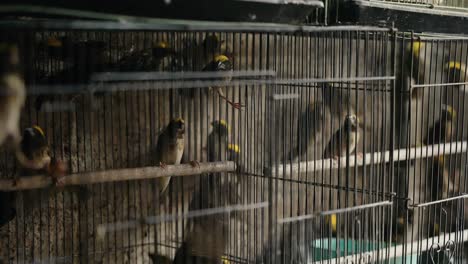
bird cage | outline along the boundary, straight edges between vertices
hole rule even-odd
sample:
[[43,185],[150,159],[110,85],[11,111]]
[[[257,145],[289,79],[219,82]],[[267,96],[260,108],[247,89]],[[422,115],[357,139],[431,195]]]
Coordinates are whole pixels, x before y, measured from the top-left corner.
[[352,0],[350,1],[344,1],[337,7],[339,15],[339,21],[343,22],[366,25],[389,26],[393,26],[402,31],[427,32],[435,32],[449,34],[466,34],[466,27],[463,26],[468,18],[467,14],[468,8],[465,1],[437,0],[406,1],[378,0]]
[[[218,22],[147,18],[141,19],[78,13],[88,19],[64,18],[63,10],[48,9],[48,18],[17,17],[0,20],[0,68],[5,98],[10,98],[11,89],[26,89],[24,104],[16,113],[21,133],[4,133],[0,174],[0,263],[58,262],[63,263],[458,263],[467,262],[467,233],[465,229],[466,165],[465,97],[468,56],[468,39],[462,36],[407,32],[391,26],[353,25],[318,26],[251,22]],[[307,11],[309,20],[327,24],[344,14],[335,1],[324,2],[324,10]],[[28,9],[26,14],[37,13],[40,9]],[[20,80],[12,86],[11,75]],[[46,164],[36,165],[45,156]]]

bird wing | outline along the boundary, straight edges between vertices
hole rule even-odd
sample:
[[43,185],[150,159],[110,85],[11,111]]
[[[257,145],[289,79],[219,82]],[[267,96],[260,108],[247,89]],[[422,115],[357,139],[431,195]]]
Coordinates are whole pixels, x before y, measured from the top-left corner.
[[440,136],[439,136],[441,132],[443,133],[446,131],[442,130],[441,129],[441,122],[442,121],[438,120],[429,131],[429,133],[423,142],[425,145],[429,145],[434,144],[440,142],[441,138]]
[[323,158],[331,158],[335,156],[339,156],[340,154],[340,139],[342,132],[340,132],[341,128],[335,132],[331,138],[324,151]]
[[154,153],[154,159],[156,163],[163,162],[162,158],[164,151],[165,147],[164,145],[166,144],[164,138],[166,138],[166,134],[164,130],[159,136],[157,142],[156,147]]
[[298,120],[298,124],[297,147],[285,158],[290,158],[294,159],[298,155],[302,155],[307,152],[307,148],[316,137],[317,134],[321,132],[322,128],[322,122],[324,118],[324,108],[325,106],[322,102],[318,101],[308,105],[304,112],[303,111]]

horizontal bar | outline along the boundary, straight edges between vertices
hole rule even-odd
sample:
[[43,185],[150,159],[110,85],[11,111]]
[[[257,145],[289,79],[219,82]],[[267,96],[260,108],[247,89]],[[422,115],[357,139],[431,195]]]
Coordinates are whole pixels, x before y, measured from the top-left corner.
[[323,2],[318,0],[238,0],[236,1],[247,2],[261,3],[270,4],[283,4],[281,5],[288,4],[303,5],[316,7],[319,8],[323,8],[324,6]]
[[[438,156],[441,155],[449,155],[467,152],[467,147],[468,145],[466,141],[457,142],[442,144],[438,144],[420,147],[416,147],[408,149],[393,150],[393,159],[395,162],[408,160],[419,159]],[[327,170],[330,169],[341,169],[346,168],[347,162],[347,157],[341,157],[339,160],[327,159],[299,162],[294,162],[294,164],[280,164],[271,168],[267,168],[267,173],[278,177],[291,175],[291,173],[302,173]],[[391,155],[391,151],[367,153],[362,157],[356,157],[353,153],[349,157],[349,167],[353,167],[360,166],[386,163],[390,162]]]
[[[152,179],[170,176],[186,176],[197,175],[205,173],[228,172],[232,172],[236,170],[235,162],[231,161],[223,161],[221,162],[211,162],[201,163],[196,168],[189,164],[173,165],[168,165],[164,168],[158,167],[149,167],[122,169],[106,170],[102,171],[78,173],[65,176],[61,179],[61,183],[65,186],[76,185],[94,184],[99,183],[124,181],[133,180]],[[15,185],[13,179],[0,179],[0,190],[5,191],[12,191],[43,188],[49,187],[53,184],[51,176],[38,175],[37,176],[19,177]]]
[[[267,79],[263,78],[257,79],[233,80],[228,83],[224,80],[210,81],[212,80],[191,80],[181,81],[177,80],[169,81],[165,80],[161,81],[124,82],[108,83],[104,82],[85,84],[53,85],[32,85],[28,86],[28,94],[72,94],[92,92],[110,92],[125,91],[129,90],[134,91],[159,90],[164,89],[184,89],[203,88],[214,87],[237,86],[275,85],[319,83],[340,82],[375,81],[386,81],[396,79],[392,76],[383,76],[381,77],[361,77],[339,78],[332,79],[328,78],[323,79],[315,78],[289,79]],[[309,87],[312,88],[319,88],[317,87]]]
[[292,94],[276,94],[272,95],[272,99],[275,100],[286,100],[297,99],[299,98],[299,94],[295,93],[290,93]]
[[393,2],[376,1],[360,0],[355,0],[358,4],[362,6],[382,8],[389,10],[394,10],[406,12],[421,13],[426,14],[439,15],[443,15],[457,17],[464,18],[468,17],[467,13],[462,11],[445,9],[437,8],[421,8],[421,5],[413,4],[414,5],[408,4],[397,4]]
[[443,199],[435,201],[424,203],[416,204],[412,205],[408,205],[409,208],[417,208],[426,207],[431,205],[438,204],[446,202],[455,200],[464,199],[468,198],[468,194],[464,194],[464,195],[457,196]]
[[371,256],[373,261],[368,263],[374,263],[378,256],[380,257],[379,260],[390,259],[407,256],[412,258],[418,256],[411,256],[412,254],[417,253],[423,252],[431,249],[435,243],[441,244],[445,245],[450,239],[450,238],[454,239],[458,238],[455,242],[461,244],[468,241],[468,229],[464,229],[457,232],[445,233],[441,235],[406,243],[406,244],[383,248],[378,250],[363,252],[343,257],[332,259],[317,261],[309,261],[306,263],[315,264],[321,264],[325,263],[329,264],[356,263],[362,263],[358,261],[365,256]]
[[245,204],[229,205],[222,207],[211,208],[191,211],[187,212],[183,214],[174,214],[155,216],[144,217],[140,219],[130,220],[130,221],[101,224],[97,227],[97,232],[99,237],[102,239],[107,232],[119,231],[136,228],[142,225],[152,225],[167,222],[181,220],[213,215],[222,214],[228,214],[234,212],[253,210],[265,208],[270,204],[267,202],[259,202],[261,203]]
[[429,84],[413,84],[412,83],[411,88],[420,88],[437,87],[453,86],[468,85],[468,82],[459,82],[457,83],[447,83]]
[[139,81],[162,80],[166,80],[171,79],[175,80],[184,79],[191,79],[198,78],[196,79],[216,78],[225,77],[228,73],[232,78],[239,77],[258,77],[263,76],[268,77],[272,77],[276,76],[276,72],[272,70],[259,71],[255,70],[244,70],[240,71],[218,72],[194,71],[174,72],[101,72],[92,74],[90,80],[91,82],[108,81]]
[[381,201],[383,202],[379,202],[362,205],[344,208],[326,211],[316,213],[312,214],[293,217],[283,218],[278,220],[278,224],[282,224],[286,223],[302,221],[314,218],[319,217],[336,214],[361,210],[369,208],[373,208],[383,206],[388,206],[393,204],[393,202],[391,201]]
[[[42,6],[26,5],[0,5],[0,13],[12,13],[25,12],[67,16],[76,18],[78,19],[28,20],[4,20],[0,21],[0,27],[11,29],[17,28],[47,30],[67,29],[90,30],[161,30],[184,31],[216,31],[239,32],[320,32],[345,31],[362,31],[387,32],[397,30],[393,28],[388,28],[368,26],[332,26],[328,27],[295,25],[271,23],[234,22],[212,21],[180,20],[125,16],[118,14],[112,14],[61,8],[55,8]],[[105,21],[91,21],[84,19],[88,19],[107,20]]]
[[378,202],[369,204],[361,205],[352,207],[337,209],[321,212],[320,215],[323,216],[337,214],[348,212],[356,211],[365,209],[369,208],[373,208],[383,206],[388,206],[393,204],[393,202],[391,201],[381,201],[383,202]]

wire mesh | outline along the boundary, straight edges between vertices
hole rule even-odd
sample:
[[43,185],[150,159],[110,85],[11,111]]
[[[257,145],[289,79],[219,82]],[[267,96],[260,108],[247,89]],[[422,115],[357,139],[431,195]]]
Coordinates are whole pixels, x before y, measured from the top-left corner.
[[[2,29],[2,40],[18,44],[28,96],[21,118],[21,129],[37,125],[43,130],[53,156],[67,163],[70,173],[63,178],[63,187],[54,187],[49,175],[26,177],[9,149],[2,153],[0,188],[16,199],[8,204],[16,214],[0,228],[0,261],[16,263],[43,262],[126,263],[252,263],[464,263],[465,240],[464,217],[466,147],[464,123],[464,103],[467,55],[467,39],[397,33],[390,29],[358,27],[307,28],[303,31],[287,30],[197,30],[109,29],[67,30],[20,27],[17,31]],[[183,119],[183,154],[177,167],[157,153],[172,120]],[[159,183],[167,176],[171,176],[167,190],[162,194]],[[10,180],[16,173],[19,181]]]

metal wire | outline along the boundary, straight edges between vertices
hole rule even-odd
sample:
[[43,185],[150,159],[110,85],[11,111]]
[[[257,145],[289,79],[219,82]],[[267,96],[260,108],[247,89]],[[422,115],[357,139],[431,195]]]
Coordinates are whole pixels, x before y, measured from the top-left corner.
[[[15,216],[0,228],[0,262],[24,263],[28,262],[149,263],[154,253],[172,260],[180,256],[184,264],[196,258],[210,257],[217,263],[226,258],[233,263],[344,263],[354,261],[385,263],[437,263],[466,261],[465,201],[467,188],[466,171],[467,157],[465,118],[467,45],[467,39],[419,35],[365,27],[318,28],[294,26],[250,25],[193,25],[190,29],[172,21],[165,21],[178,28],[132,24],[119,30],[120,23],[79,21],[77,30],[65,29],[64,24],[16,22],[15,30],[3,27],[11,22],[0,22],[4,39],[18,44],[28,95],[21,121],[21,129],[38,124],[43,128],[53,156],[65,161],[69,169],[69,181],[85,174],[79,186],[57,189],[50,184],[49,176],[29,177],[19,173],[18,189],[24,189],[24,182],[36,181],[41,190],[15,191]],[[186,177],[172,177],[165,193],[160,195],[158,178],[141,176],[142,167],[160,166],[156,149],[170,122],[178,118],[184,119],[183,166],[167,166],[167,172],[184,167]],[[0,168],[2,191],[8,190],[17,169],[12,153],[5,149]],[[236,170],[206,170],[199,176],[196,163],[234,161]],[[232,71],[217,73],[205,68],[219,54],[231,61]],[[116,224],[127,223],[102,233],[100,227]],[[164,46],[169,49],[162,59],[156,56]],[[235,207],[255,208],[259,210],[231,210]],[[186,216],[199,211],[195,218]]]

